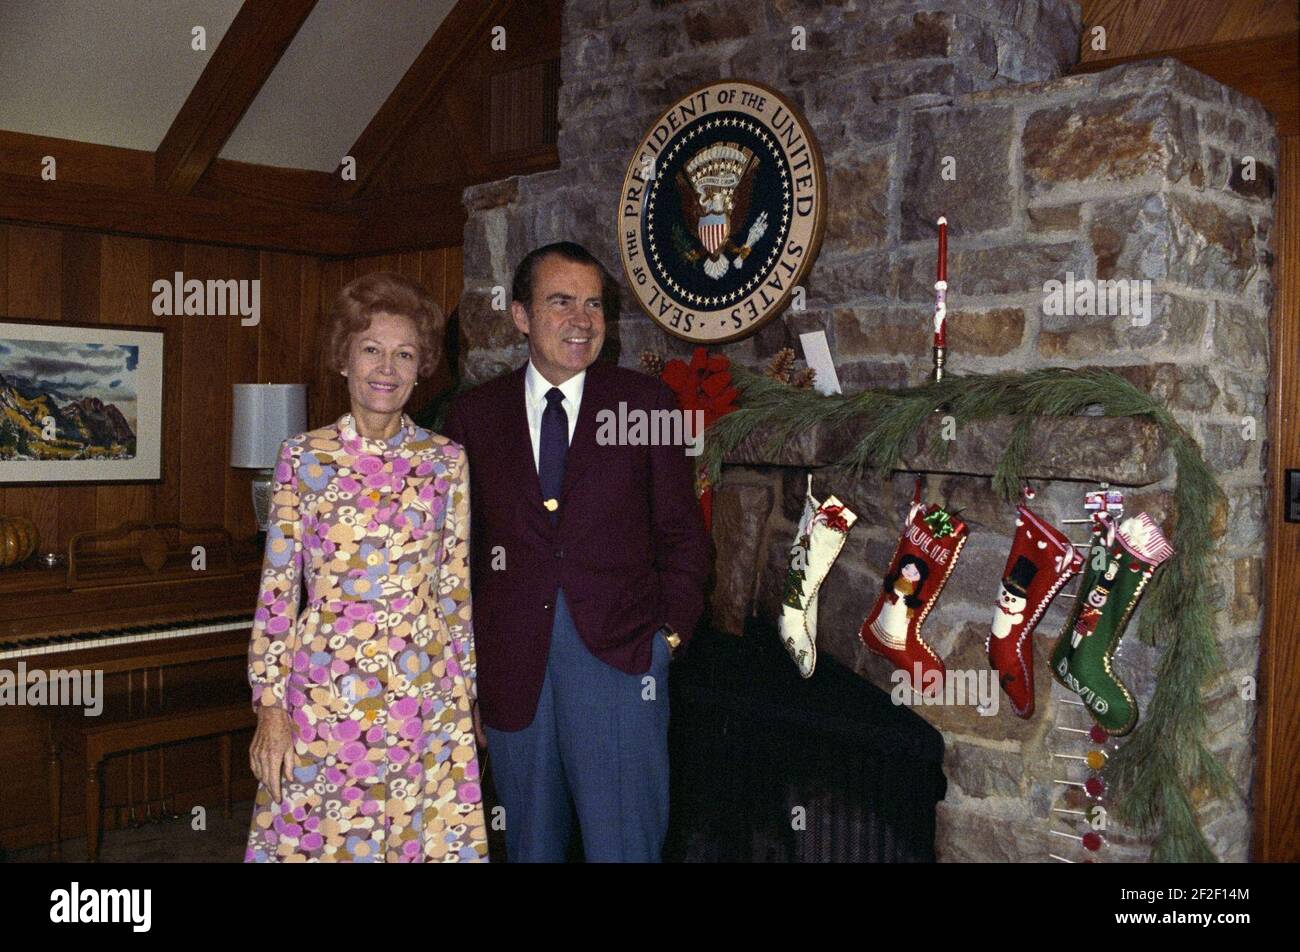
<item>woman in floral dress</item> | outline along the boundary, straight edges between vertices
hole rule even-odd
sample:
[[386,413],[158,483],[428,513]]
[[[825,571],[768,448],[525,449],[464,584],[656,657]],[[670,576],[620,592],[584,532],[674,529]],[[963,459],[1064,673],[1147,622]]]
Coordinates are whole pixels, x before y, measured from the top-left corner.
[[330,318],[330,363],[347,377],[352,410],[334,423],[283,443],[275,477],[273,509],[249,654],[249,675],[259,722],[249,756],[260,783],[245,858],[249,861],[485,861],[487,845],[479,782],[475,669],[468,573],[469,483],[465,454],[457,443],[418,427],[402,411],[418,376],[429,374],[435,362],[434,331],[441,323],[437,307],[421,287],[396,274],[378,273],[359,278],[341,291]]

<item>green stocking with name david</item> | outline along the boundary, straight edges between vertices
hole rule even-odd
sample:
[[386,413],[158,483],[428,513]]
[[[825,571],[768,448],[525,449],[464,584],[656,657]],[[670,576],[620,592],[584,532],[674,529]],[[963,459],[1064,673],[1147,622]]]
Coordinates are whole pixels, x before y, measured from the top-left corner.
[[1147,513],[1123,521],[1117,529],[1104,513],[1095,516],[1092,546],[1077,598],[1051,656],[1051,670],[1058,681],[1079,696],[1095,720],[1110,734],[1118,737],[1131,731],[1138,718],[1138,705],[1131,691],[1115,674],[1111,662],[1142,594],[1156,569],[1173,554],[1173,548]]

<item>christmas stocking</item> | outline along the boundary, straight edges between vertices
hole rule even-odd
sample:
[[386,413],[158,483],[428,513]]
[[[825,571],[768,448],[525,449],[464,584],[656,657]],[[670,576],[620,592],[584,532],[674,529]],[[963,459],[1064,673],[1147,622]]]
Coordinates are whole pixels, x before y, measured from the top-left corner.
[[942,590],[967,539],[968,529],[964,523],[936,504],[920,505],[920,482],[919,478],[905,527],[885,576],[882,590],[860,632],[860,638],[869,649],[884,656],[907,674],[915,691],[922,694],[924,685],[933,683],[932,671],[943,677],[944,667],[937,655],[920,637],[920,629]]
[[999,672],[1001,686],[1008,696],[1017,715],[1027,719],[1033,712],[1034,692],[1032,634],[1040,618],[1067,580],[1082,567],[1083,557],[1063,534],[1025,506],[1017,506],[1016,533],[1003,575],[986,649],[992,666]]
[[781,639],[805,679],[813,675],[816,663],[817,608],[820,586],[843,546],[848,531],[858,518],[833,495],[820,504],[812,495],[812,477],[810,473],[803,512],[791,552],[791,561],[784,594],[781,624]]
[[1129,689],[1115,676],[1110,662],[1142,593],[1156,568],[1173,554],[1173,550],[1153,520],[1145,512],[1122,522],[1115,532],[1111,521],[1095,516],[1094,542],[1077,601],[1050,658],[1055,678],[1068,688],[1078,694],[1099,725],[1113,736],[1127,735],[1138,719],[1137,705]]

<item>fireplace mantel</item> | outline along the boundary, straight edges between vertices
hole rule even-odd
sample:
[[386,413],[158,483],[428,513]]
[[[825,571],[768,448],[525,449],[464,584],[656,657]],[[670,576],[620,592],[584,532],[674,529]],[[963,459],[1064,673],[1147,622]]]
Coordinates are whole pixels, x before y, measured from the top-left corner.
[[[1117,486],[1140,487],[1159,483],[1172,472],[1166,437],[1157,425],[1147,419],[1132,417],[1076,416],[1035,420],[1032,426],[1024,476],[1029,479],[1112,483]],[[944,425],[944,416],[938,412],[918,433],[912,450],[903,456],[899,469],[921,473],[993,476],[1018,418],[1008,416],[961,424],[937,451],[930,448],[933,437]],[[756,431],[723,459],[729,465],[817,468],[836,464],[853,446],[862,435],[859,427],[817,424],[773,446],[773,435]]]

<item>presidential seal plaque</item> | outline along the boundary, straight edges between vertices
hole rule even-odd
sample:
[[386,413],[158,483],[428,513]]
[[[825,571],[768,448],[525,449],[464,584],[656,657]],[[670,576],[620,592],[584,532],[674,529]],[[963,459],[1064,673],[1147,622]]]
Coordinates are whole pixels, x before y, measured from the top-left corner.
[[685,95],[656,121],[632,157],[619,196],[618,231],[625,276],[643,309],[668,333],[698,343],[722,343],[747,336],[785,309],[818,252],[824,224],[825,176],[819,148],[801,112],[777,92],[752,81],[732,80],[710,84]]

